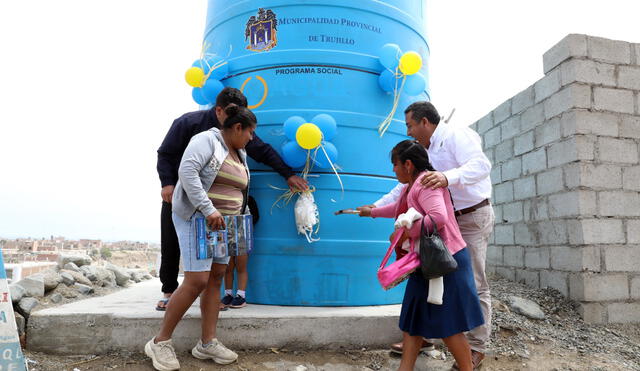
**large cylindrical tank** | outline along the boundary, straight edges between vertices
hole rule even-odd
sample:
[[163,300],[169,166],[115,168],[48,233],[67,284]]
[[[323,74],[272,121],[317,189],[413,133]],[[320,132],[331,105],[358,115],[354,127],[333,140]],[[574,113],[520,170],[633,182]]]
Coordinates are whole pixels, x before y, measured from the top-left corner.
[[282,193],[270,186],[286,188],[284,180],[269,168],[254,162],[250,164],[252,173],[251,192],[258,202],[261,217],[255,229],[255,248],[249,260],[249,281],[246,298],[250,303],[284,305],[334,306],[395,304],[402,300],[403,287],[384,292],[377,281],[376,270],[389,244],[392,222],[385,219],[365,219],[350,215],[334,216],[334,211],[373,202],[396,185],[388,153],[396,143],[405,138],[404,108],[413,101],[428,99],[428,87],[418,96],[401,96],[395,118],[388,132],[381,138],[376,129],[393,107],[393,95],[384,92],[378,85],[378,77],[383,68],[378,59],[378,51],[385,43],[397,43],[403,51],[417,51],[424,59],[422,74],[427,76],[429,50],[424,30],[424,0],[295,0],[228,1],[210,0],[205,37],[208,52],[223,56],[229,61],[229,76],[222,82],[227,86],[242,88],[259,120],[258,135],[279,151],[286,140],[282,129],[283,123],[289,116],[300,115],[308,121],[321,112],[332,115],[338,123],[338,134],[332,141],[338,150],[337,162],[345,192],[331,171],[314,169],[309,176],[309,182],[317,188],[314,194],[320,215],[319,241],[310,244],[296,229],[292,203],[281,208],[271,206]]

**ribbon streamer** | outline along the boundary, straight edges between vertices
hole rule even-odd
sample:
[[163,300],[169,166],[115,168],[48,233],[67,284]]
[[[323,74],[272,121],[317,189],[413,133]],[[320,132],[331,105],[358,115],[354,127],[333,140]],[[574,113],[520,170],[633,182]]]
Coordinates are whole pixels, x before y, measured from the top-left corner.
[[226,60],[232,52],[232,47],[230,44],[229,51],[227,57],[223,58],[218,62],[212,65],[208,63],[207,57],[215,56],[216,54],[212,53],[208,53],[207,51],[211,45],[209,42],[204,42],[201,51],[200,55],[200,59],[204,61],[204,62],[209,69],[209,72],[205,75],[204,80],[205,81],[208,79],[213,71],[229,63]]
[[[290,203],[294,196],[298,193],[298,199],[294,207],[294,212],[298,233],[303,234],[309,243],[315,242],[321,240],[312,236],[319,234],[320,224],[319,212],[312,193],[316,191],[315,186],[310,186],[306,191],[286,189],[277,187],[270,184],[269,187],[283,192],[273,203],[271,209],[271,214],[274,207],[283,207]],[[341,197],[344,197],[344,185],[339,174],[337,167],[332,161],[322,143],[311,154],[311,150],[307,150],[305,165],[301,173],[303,179],[307,180],[312,169],[319,151],[321,151],[327,159],[333,172],[336,176],[340,185],[341,191]]]
[[[399,103],[400,96],[406,80],[406,75],[398,73],[398,69],[393,71],[396,80],[394,88],[394,95],[393,104],[391,110],[384,120],[380,124],[378,127],[378,131],[381,138],[382,138],[390,126],[392,122]],[[401,86],[398,89],[398,81],[400,76],[402,76]]]

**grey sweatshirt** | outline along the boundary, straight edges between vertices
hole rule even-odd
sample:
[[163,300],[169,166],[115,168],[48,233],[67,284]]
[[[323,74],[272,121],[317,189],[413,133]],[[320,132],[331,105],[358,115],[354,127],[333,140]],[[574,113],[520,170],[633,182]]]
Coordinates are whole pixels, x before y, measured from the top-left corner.
[[[223,162],[227,158],[229,151],[223,139],[219,129],[213,128],[192,137],[183,155],[179,168],[179,179],[173,194],[172,205],[172,211],[185,220],[189,219],[197,209],[206,217],[216,212],[216,208],[208,197],[207,192],[211,187]],[[246,151],[242,149],[238,151],[244,165],[248,170]]]

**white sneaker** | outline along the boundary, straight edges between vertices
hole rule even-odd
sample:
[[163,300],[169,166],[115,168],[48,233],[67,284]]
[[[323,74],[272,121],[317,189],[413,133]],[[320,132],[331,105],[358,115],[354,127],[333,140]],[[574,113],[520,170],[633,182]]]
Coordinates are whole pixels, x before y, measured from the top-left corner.
[[215,363],[222,364],[229,364],[235,362],[239,356],[234,352],[227,348],[220,342],[216,339],[212,339],[210,346],[204,347],[201,340],[199,340],[196,346],[192,350],[192,354],[195,358],[202,359],[213,359]]
[[175,353],[171,340],[171,339],[165,341],[154,343],[154,337],[145,346],[145,354],[152,359],[153,365],[156,370],[163,371],[171,371],[180,369],[180,365]]

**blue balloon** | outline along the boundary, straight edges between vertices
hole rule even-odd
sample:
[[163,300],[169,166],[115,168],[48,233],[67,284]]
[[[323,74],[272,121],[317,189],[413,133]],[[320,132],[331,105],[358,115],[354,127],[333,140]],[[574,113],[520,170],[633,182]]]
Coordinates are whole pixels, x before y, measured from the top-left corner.
[[296,168],[304,166],[306,164],[307,156],[307,151],[298,145],[296,141],[289,141],[282,146],[282,156],[285,162],[292,168]]
[[310,121],[314,124],[319,127],[323,134],[323,139],[328,141],[333,139],[337,132],[337,125],[335,119],[331,115],[325,114],[318,114]]
[[379,58],[380,62],[384,67],[388,69],[394,70],[398,67],[399,61],[400,56],[401,58],[402,52],[400,48],[397,44],[390,43],[383,45],[379,52]]
[[197,59],[192,65],[192,67],[196,67],[201,68],[204,72],[206,75],[209,71],[209,67],[205,61],[206,60],[201,59]]
[[[335,167],[335,163],[338,157],[338,153],[337,149],[333,144],[329,142],[324,141],[320,144],[323,146],[325,151],[322,150],[322,148],[318,149],[314,162],[321,168],[331,168],[331,163]],[[328,155],[331,162],[327,159],[327,155]]]
[[195,102],[200,105],[208,105],[209,103],[204,96],[202,90],[202,88],[197,88],[197,87],[192,89],[192,97]]
[[209,101],[209,103],[214,104],[216,100],[217,96],[224,87],[224,85],[218,80],[209,77],[202,88],[203,95],[205,99]]
[[229,66],[228,62],[221,57],[217,55],[207,56],[206,60],[209,67],[214,70],[211,73],[210,78],[213,78],[217,80],[220,80],[227,76],[229,71]]
[[393,73],[389,70],[384,70],[380,75],[378,79],[379,86],[385,91],[388,92],[392,92],[396,86],[396,79],[397,81],[395,74]]
[[305,119],[299,116],[291,116],[285,121],[283,125],[285,134],[289,140],[296,142],[296,133],[298,129],[302,124],[306,123]]
[[426,81],[424,76],[419,73],[412,74],[407,76],[403,89],[406,94],[410,96],[415,96],[421,94],[425,90],[426,86]]

